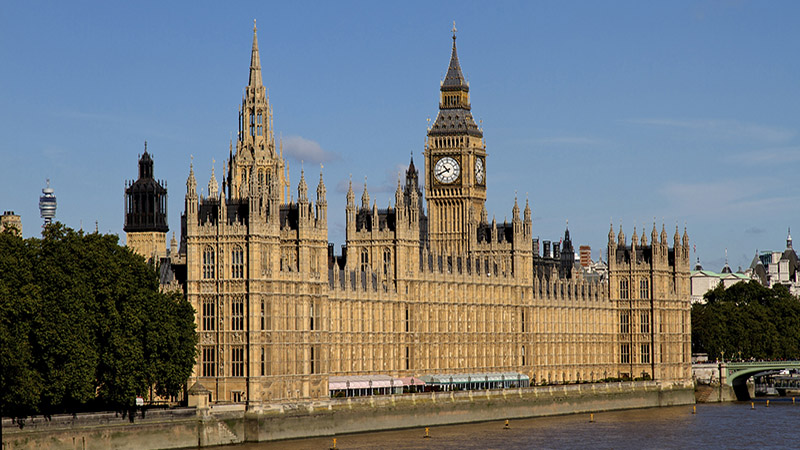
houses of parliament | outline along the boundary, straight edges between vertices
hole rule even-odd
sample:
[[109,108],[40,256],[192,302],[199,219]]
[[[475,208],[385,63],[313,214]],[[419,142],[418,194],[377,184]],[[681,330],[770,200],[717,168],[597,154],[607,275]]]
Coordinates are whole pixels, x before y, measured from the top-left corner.
[[510,222],[498,223],[486,211],[486,188],[491,179],[491,153],[471,112],[470,92],[457,55],[454,29],[451,58],[440,91],[438,116],[428,129],[423,161],[416,166],[413,158],[395,190],[393,206],[382,208],[371,202],[366,183],[358,200],[351,181],[346,204],[346,243],[338,255],[328,240],[327,189],[321,172],[318,181],[302,172],[294,194],[273,125],[273,113],[263,81],[255,26],[248,80],[241,103],[236,144],[231,143],[220,185],[212,168],[206,196],[198,194],[198,180],[190,165],[179,245],[173,236],[169,252],[166,246],[166,190],[153,177],[153,161],[146,149],[140,160],[139,179],[126,185],[126,229],[128,246],[147,257],[161,258],[162,282],[182,289],[195,310],[199,339],[196,365],[188,385],[207,394],[211,402],[266,403],[330,398],[331,380],[382,375],[396,378],[435,375],[517,373],[536,385],[642,378],[674,383],[690,380],[690,330],[689,241],[685,230],[669,239],[663,225],[627,240],[623,229],[608,231],[608,276],[602,281],[584,278],[574,263],[574,252],[568,229],[561,244],[534,240],[531,205],[514,203]]

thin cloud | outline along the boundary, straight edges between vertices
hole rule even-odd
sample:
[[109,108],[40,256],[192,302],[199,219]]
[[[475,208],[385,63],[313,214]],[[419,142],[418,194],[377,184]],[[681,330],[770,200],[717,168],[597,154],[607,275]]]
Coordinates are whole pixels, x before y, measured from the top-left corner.
[[762,228],[754,226],[745,229],[745,233],[748,234],[755,235],[759,235],[763,234],[767,231],[766,230]]
[[773,211],[777,209],[790,208],[798,202],[797,198],[786,196],[775,196],[766,188],[763,180],[749,179],[738,179],[715,182],[693,183],[674,183],[668,184],[661,188],[659,192],[668,199],[673,208],[679,209],[682,215],[688,214],[707,217],[745,214],[749,216],[763,212]]
[[747,165],[754,164],[782,164],[800,161],[800,147],[786,147],[782,148],[778,148],[764,149],[752,151],[731,156],[731,161]]
[[290,136],[283,139],[283,149],[285,155],[299,161],[305,161],[311,163],[324,163],[340,159],[339,155],[333,152],[324,149],[315,141],[298,136]]
[[604,144],[607,142],[602,139],[578,136],[555,136],[553,137],[548,137],[535,139],[531,142],[538,144],[551,145],[589,146]]
[[748,139],[765,142],[786,142],[796,136],[796,131],[778,127],[728,120],[706,119],[691,119],[687,120],[675,119],[643,118],[624,120],[628,123],[652,126],[675,128],[699,132],[710,138],[717,139]]
[[[389,193],[394,194],[398,184],[398,179],[404,179],[408,166],[403,164],[396,164],[392,169],[388,169],[384,171],[382,179],[376,182],[375,177],[366,176],[368,178],[352,176],[353,189],[358,201],[360,201],[365,181],[367,185],[367,188],[372,200],[377,200],[373,194],[382,194]],[[349,188],[351,178],[340,180],[336,185],[335,190],[340,193],[345,194]],[[391,200],[394,201],[393,195]]]

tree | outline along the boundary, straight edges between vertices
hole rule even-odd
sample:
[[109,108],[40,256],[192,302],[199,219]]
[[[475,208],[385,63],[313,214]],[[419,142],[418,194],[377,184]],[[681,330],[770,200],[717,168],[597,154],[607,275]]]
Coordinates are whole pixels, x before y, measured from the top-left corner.
[[180,294],[160,293],[156,269],[125,247],[119,246],[117,236],[77,232],[56,223],[45,230],[42,239],[22,239],[9,233],[0,233],[0,395],[6,414],[22,416],[36,412],[42,414],[98,408],[128,409],[133,406],[137,395],[144,396],[152,386],[160,395],[177,395],[190,375],[194,364],[197,338],[194,326],[194,310]]
[[726,289],[721,285],[705,294],[706,303],[692,305],[692,344],[694,352],[707,352],[711,358],[719,358],[723,352],[731,357],[740,356],[744,358],[767,359],[800,359],[800,301],[788,291],[785,286],[777,285],[770,289],[763,286],[754,280],[746,283],[737,283]]

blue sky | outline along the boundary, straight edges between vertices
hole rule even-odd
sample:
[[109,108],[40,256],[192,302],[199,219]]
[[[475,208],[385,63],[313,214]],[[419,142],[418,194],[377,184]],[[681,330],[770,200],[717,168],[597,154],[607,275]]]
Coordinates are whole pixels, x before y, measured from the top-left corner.
[[362,178],[367,175],[370,194],[383,208],[392,200],[398,170],[405,168],[411,154],[421,164],[427,121],[437,114],[439,87],[450,57],[452,20],[456,21],[460,62],[471,87],[473,115],[482,121],[487,147],[488,212],[500,221],[510,217],[515,193],[532,204],[535,236],[557,241],[567,221],[575,244],[591,244],[594,258],[605,245],[610,221],[628,234],[664,222],[670,234],[685,223],[704,267],[719,271],[727,248],[731,266],[748,265],[756,250],[781,250],[790,225],[800,237],[800,189],[796,176],[800,155],[800,26],[800,3],[788,1],[604,2],[587,1],[517,2],[343,2],[318,2],[5,2],[0,15],[0,143],[4,171],[0,183],[0,209],[20,213],[26,237],[41,232],[37,201],[48,177],[59,200],[57,219],[72,227],[122,234],[124,180],[136,178],[137,160],[146,139],[155,161],[155,174],[168,183],[170,228],[178,232],[191,154],[200,187],[207,184],[214,158],[220,174],[231,134],[235,134],[242,89],[247,83],[253,19],[257,19],[264,82],[270,93],[276,133],[282,135],[295,193],[302,159],[313,191],[322,161],[328,190],[330,241],[344,243],[344,192],[351,173],[360,198]]

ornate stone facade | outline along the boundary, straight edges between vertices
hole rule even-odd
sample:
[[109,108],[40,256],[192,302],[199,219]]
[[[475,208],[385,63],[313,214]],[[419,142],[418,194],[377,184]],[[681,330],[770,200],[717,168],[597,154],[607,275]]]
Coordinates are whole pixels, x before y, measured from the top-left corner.
[[338,256],[328,242],[326,189],[321,172],[313,203],[309,196],[305,173],[301,171],[296,200],[288,193],[288,172],[272,128],[272,112],[262,81],[255,28],[249,79],[242,102],[236,148],[231,144],[221,190],[212,169],[207,198],[199,195],[193,167],[188,178],[180,259],[186,262],[186,293],[197,313],[200,352],[190,386],[198,382],[211,392],[211,400],[256,403],[328,397],[328,376],[387,374],[395,377],[447,373],[521,372],[535,384],[593,381],[614,377],[650,377],[666,381],[690,380],[689,266],[687,234],[669,249],[666,240],[626,244],[623,234],[609,237],[609,284],[585,281],[573,267],[574,251],[567,230],[564,242],[540,254],[538,240],[533,240],[531,210],[527,200],[522,213],[515,199],[511,223],[490,222],[485,206],[488,156],[482,131],[470,116],[469,90],[457,57],[454,35],[451,60],[441,91],[439,116],[429,129],[423,169],[429,214],[425,213],[418,172],[412,160],[404,180],[398,183],[394,205],[381,210],[370,199],[366,184],[357,205],[351,182],[346,205],[346,245]]

